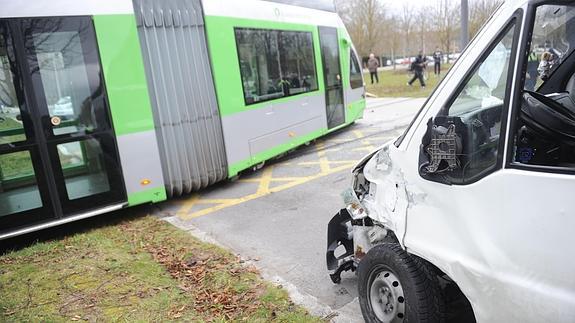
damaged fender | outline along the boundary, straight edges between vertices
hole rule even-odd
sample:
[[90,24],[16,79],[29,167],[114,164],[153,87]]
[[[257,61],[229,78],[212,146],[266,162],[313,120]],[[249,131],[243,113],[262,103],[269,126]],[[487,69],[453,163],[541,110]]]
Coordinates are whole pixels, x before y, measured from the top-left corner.
[[407,210],[409,205],[408,195],[406,189],[407,184],[399,167],[395,167],[392,156],[397,148],[390,142],[382,147],[366,164],[363,169],[363,175],[369,183],[369,191],[364,197],[362,201],[363,206],[367,209],[369,216],[373,221],[380,223],[390,230],[394,232],[400,243],[403,247],[403,238],[405,234]]

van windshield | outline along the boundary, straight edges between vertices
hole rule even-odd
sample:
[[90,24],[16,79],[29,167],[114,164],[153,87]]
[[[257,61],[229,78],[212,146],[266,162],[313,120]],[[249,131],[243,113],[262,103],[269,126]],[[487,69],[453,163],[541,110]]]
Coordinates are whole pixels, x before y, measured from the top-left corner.
[[567,59],[572,54],[575,47],[575,7],[564,5],[544,5],[537,8],[528,60],[525,89],[529,91],[533,91],[550,78],[550,77]]
[[575,167],[575,57],[573,53],[575,48],[575,5],[558,5],[544,4],[536,7],[531,41],[526,64],[524,93],[522,93],[518,120],[511,131],[515,134],[515,146],[513,150],[513,162],[519,165],[527,165],[541,167],[548,169],[559,168],[572,171]]

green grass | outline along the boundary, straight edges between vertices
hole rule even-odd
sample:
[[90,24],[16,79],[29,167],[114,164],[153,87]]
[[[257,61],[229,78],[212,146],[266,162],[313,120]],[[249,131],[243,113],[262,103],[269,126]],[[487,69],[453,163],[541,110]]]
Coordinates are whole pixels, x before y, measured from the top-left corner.
[[[378,97],[406,97],[421,98],[428,97],[435,88],[441,79],[433,75],[433,68],[428,66],[428,78],[426,81],[426,87],[422,89],[417,79],[410,88],[406,83],[410,80],[407,69],[386,70],[379,72],[379,83],[374,83],[372,86],[369,73],[364,74],[364,79],[367,85],[366,87],[366,91]],[[442,76],[446,74],[449,66],[442,66]]]
[[319,321],[291,302],[283,289],[263,282],[254,268],[241,264],[239,259],[223,249],[203,243],[166,223],[152,217],[142,217],[53,241],[38,243],[30,247],[0,256],[0,321],[45,321],[56,322],[85,320],[90,321],[158,321],[175,320],[201,322],[207,321],[292,322],[315,322]]
[[[9,178],[30,175],[32,171],[29,152],[19,152],[17,153],[0,155],[0,182],[4,179]],[[22,124],[10,118],[0,118],[0,145],[1,144],[11,143],[25,140],[26,138],[24,134],[10,135],[2,135],[1,132],[8,130],[14,130],[21,129],[23,133]]]

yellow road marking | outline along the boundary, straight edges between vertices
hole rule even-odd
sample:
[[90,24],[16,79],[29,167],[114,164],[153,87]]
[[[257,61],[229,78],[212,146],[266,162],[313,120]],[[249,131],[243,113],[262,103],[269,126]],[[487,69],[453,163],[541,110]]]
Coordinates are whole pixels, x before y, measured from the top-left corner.
[[262,175],[260,179],[260,183],[257,191],[256,194],[263,195],[269,194],[269,186],[271,181],[270,181],[272,177],[273,167],[267,167],[262,171]]
[[[332,168],[326,172],[321,172],[314,175],[297,178],[285,184],[271,188],[267,184],[265,189],[258,189],[258,192],[240,198],[224,199],[209,199],[201,200],[201,203],[196,199],[200,195],[196,195],[192,198],[194,201],[185,202],[181,209],[177,212],[177,216],[183,220],[187,220],[205,215],[226,208],[259,198],[270,194],[279,192],[308,182],[319,178],[345,170],[349,170],[356,162],[348,162],[350,163]],[[190,213],[192,207],[197,204],[217,204],[217,205],[194,212]],[[271,165],[266,168],[273,169],[274,165]],[[266,175],[262,175],[263,179]],[[263,183],[260,187],[264,187]]]
[[316,150],[319,158],[319,162],[320,168],[322,173],[328,172],[332,169],[331,168],[327,159],[326,156],[325,146],[323,142],[318,142],[316,145]]
[[[257,192],[237,198],[203,198],[200,194],[196,194],[182,203],[180,208],[176,214],[180,219],[187,220],[202,216],[274,193],[276,193],[308,182],[316,179],[349,169],[357,162],[355,161],[346,160],[340,161],[332,161],[328,159],[327,152],[332,152],[341,150],[343,148],[326,148],[324,141],[317,141],[314,147],[318,157],[318,161],[302,162],[282,162],[267,166],[261,171],[261,175],[257,178],[253,178],[239,179],[238,182],[245,183],[258,183]],[[314,175],[297,177],[273,177],[273,171],[276,167],[291,166],[315,166],[319,165],[320,171]],[[329,140],[335,142],[351,142],[360,138],[363,146],[351,149],[353,151],[365,150],[372,152],[376,147],[372,144],[372,140],[377,140],[384,139],[384,137],[374,137],[366,138],[364,132],[359,130],[353,130],[352,133],[355,138],[343,139],[335,139]],[[208,206],[209,207],[192,212],[192,209],[198,205]],[[269,187],[273,182],[282,183],[274,187]]]
[[352,132],[356,138],[356,139],[360,139],[364,137],[365,137],[365,136],[362,131],[356,130],[352,131]]
[[195,194],[197,195],[194,195],[189,199],[183,203],[179,210],[177,211],[176,215],[179,217],[181,217],[188,213],[198,201],[199,199],[199,195]]

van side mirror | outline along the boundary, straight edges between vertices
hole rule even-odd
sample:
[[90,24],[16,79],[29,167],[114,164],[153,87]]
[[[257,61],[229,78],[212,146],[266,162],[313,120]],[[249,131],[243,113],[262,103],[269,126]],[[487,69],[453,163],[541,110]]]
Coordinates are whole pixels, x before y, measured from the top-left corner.
[[461,170],[461,162],[460,158],[463,148],[466,125],[457,117],[438,116],[434,118],[430,118],[427,124],[427,131],[422,140],[420,148],[419,165],[419,172],[422,177],[429,180],[449,184],[453,183],[448,174]]

